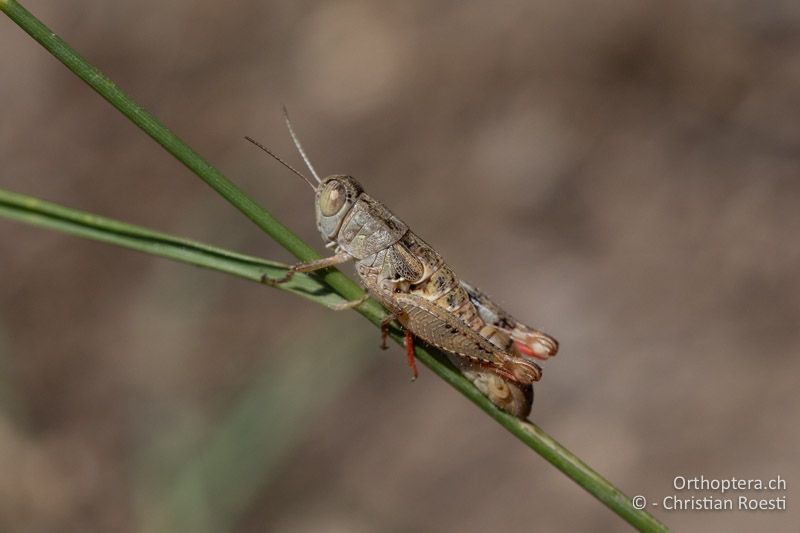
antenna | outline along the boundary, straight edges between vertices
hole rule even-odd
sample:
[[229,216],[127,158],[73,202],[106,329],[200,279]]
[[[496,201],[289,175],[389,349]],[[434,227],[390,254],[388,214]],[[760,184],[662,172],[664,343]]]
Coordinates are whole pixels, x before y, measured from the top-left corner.
[[302,178],[312,189],[316,190],[317,188],[312,181],[285,161],[280,157],[261,144],[250,137],[246,135],[244,138],[271,156],[286,167],[295,174]]
[[290,134],[297,149],[308,168],[318,183],[321,183],[321,179],[314,169],[299,140],[294,131],[289,118],[286,106],[282,106],[284,119]]

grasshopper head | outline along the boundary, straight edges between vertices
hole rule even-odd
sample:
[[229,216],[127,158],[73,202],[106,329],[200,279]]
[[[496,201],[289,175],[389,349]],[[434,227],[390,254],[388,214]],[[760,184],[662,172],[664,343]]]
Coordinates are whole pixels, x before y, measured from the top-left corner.
[[335,239],[344,218],[356,202],[363,189],[355,179],[349,176],[339,175],[333,175],[325,178],[317,188],[315,198],[317,226],[323,237],[330,241]]

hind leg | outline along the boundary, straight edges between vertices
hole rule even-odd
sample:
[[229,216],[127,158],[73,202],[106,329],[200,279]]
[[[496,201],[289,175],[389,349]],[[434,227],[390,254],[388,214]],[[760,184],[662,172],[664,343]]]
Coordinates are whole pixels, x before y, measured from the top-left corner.
[[414,349],[414,340],[413,335],[409,329],[406,329],[405,332],[404,342],[406,350],[408,361],[409,366],[412,371],[412,381],[416,380],[418,376],[418,372],[416,364],[415,354]]
[[[418,376],[418,372],[416,364],[416,359],[414,353],[414,341],[412,332],[407,328],[405,328],[404,342],[409,366],[412,371],[412,381],[416,380]],[[389,333],[389,325],[395,320],[399,318],[399,315],[391,314],[381,320],[380,326],[381,332],[381,343],[380,347],[384,350],[388,348],[387,341]]]

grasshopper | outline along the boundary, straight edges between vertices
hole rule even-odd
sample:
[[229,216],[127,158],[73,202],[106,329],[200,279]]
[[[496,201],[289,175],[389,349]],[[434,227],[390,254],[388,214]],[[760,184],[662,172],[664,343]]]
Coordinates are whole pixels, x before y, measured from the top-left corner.
[[362,284],[368,291],[363,298],[340,305],[340,309],[358,307],[370,294],[381,302],[390,313],[381,323],[382,346],[385,350],[389,324],[396,320],[404,327],[407,357],[415,380],[417,372],[414,356],[414,337],[419,338],[443,351],[454,365],[486,396],[499,408],[519,418],[527,418],[533,402],[533,383],[541,378],[541,368],[533,359],[544,360],[556,354],[559,345],[554,338],[518,321],[476,288],[460,280],[437,252],[380,202],[367,194],[359,182],[347,175],[333,175],[320,179],[298,139],[284,108],[284,118],[294,143],[316,182],[312,181],[265,147],[248,137],[245,138],[265,151],[309,184],[315,192],[316,224],[328,248],[334,248],[334,256],[292,266],[284,278],[263,280],[268,284],[287,282],[295,272],[311,272],[353,261]]

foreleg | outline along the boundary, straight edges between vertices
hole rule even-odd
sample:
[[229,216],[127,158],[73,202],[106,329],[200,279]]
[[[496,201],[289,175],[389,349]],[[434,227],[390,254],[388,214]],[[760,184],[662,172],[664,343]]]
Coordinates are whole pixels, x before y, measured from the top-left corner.
[[267,277],[266,273],[261,277],[261,282],[273,286],[288,282],[293,277],[296,272],[302,272],[307,273],[342,264],[354,258],[345,252],[340,252],[333,256],[319,259],[304,263],[299,263],[290,267],[285,275],[281,278],[274,279]]

